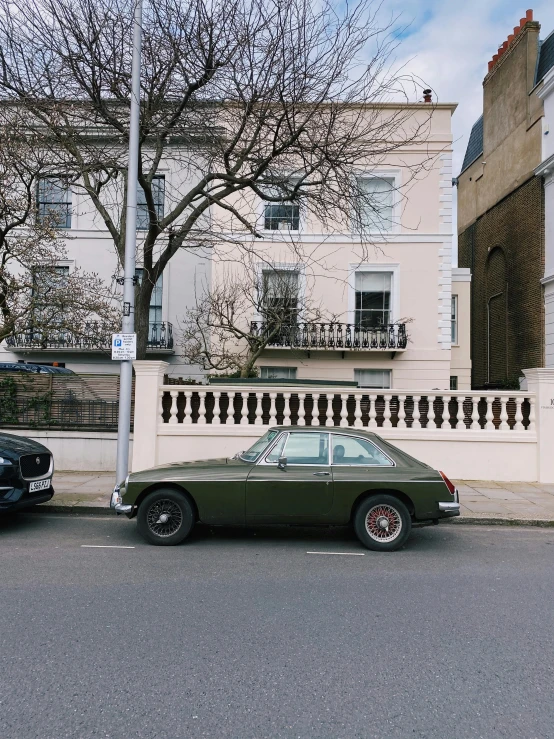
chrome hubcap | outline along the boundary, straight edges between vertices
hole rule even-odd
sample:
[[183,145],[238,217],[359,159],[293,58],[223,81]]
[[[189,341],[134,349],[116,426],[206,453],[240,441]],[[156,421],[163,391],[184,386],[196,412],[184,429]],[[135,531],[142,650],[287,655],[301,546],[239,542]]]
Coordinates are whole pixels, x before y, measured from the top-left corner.
[[368,534],[373,540],[385,543],[394,541],[400,534],[402,530],[402,520],[398,511],[392,505],[378,505],[370,509],[367,514],[365,522],[366,530]]
[[180,529],[183,523],[183,516],[181,508],[173,500],[163,499],[154,503],[149,509],[147,513],[147,525],[151,532],[157,536],[166,537],[173,535]]

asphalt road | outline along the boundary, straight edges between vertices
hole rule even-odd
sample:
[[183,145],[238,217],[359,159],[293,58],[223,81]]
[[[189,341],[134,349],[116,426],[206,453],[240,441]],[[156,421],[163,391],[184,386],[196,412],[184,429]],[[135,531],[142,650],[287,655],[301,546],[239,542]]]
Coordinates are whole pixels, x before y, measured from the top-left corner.
[[[554,737],[554,568],[554,529],[448,526],[415,530],[404,551],[392,554],[367,553],[346,530],[199,530],[188,544],[174,548],[148,547],[137,535],[134,522],[121,519],[26,514],[0,521],[0,738],[5,739],[111,738],[116,739],[195,739],[201,737],[248,739],[438,737],[442,738]],[[353,552],[364,556],[307,554],[313,552]],[[119,549],[85,547],[81,545],[125,546]]]

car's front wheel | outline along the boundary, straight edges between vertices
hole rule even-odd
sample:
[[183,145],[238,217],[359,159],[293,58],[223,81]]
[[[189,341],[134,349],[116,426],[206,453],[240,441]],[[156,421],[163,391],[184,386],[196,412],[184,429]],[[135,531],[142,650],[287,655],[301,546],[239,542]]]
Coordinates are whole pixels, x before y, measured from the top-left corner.
[[176,545],[180,543],[188,536],[194,525],[194,513],[191,505],[186,496],[173,489],[164,489],[154,491],[145,497],[139,507],[137,517],[137,527],[140,534],[151,544],[165,546]]
[[401,548],[406,542],[411,530],[411,517],[404,503],[392,495],[381,494],[367,498],[358,506],[354,518],[354,528],[359,539],[367,548],[377,551],[394,551]]

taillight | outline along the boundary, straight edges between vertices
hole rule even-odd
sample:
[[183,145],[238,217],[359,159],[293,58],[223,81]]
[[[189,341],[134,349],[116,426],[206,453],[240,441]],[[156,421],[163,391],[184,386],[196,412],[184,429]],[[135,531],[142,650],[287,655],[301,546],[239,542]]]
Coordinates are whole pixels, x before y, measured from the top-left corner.
[[441,470],[440,474],[444,481],[451,495],[454,496],[455,494],[455,487],[454,485]]

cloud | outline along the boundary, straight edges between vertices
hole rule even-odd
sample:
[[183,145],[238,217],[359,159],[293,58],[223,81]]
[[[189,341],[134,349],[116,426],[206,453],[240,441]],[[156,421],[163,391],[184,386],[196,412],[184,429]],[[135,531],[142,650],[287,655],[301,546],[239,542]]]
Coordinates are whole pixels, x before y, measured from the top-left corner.
[[[482,112],[482,82],[487,70],[487,63],[525,13],[527,7],[511,0],[448,0],[441,2],[431,0],[398,2],[394,0],[385,0],[382,12],[401,13],[400,24],[411,23],[409,32],[404,34],[397,52],[398,62],[406,65],[406,71],[420,77],[434,90],[439,101],[459,103],[453,119],[454,149],[453,171],[456,175],[460,170],[471,127]],[[554,3],[550,0],[540,0],[533,4],[535,19],[541,23],[541,38],[545,38],[554,28]]]

